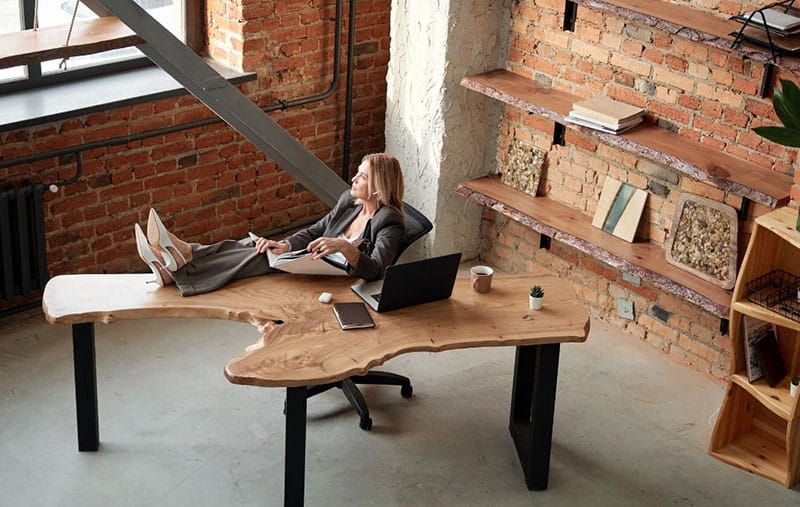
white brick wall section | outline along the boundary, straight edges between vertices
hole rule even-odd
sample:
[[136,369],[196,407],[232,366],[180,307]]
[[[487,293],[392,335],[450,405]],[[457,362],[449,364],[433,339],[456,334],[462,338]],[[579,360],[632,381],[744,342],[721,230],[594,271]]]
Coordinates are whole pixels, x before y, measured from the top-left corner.
[[434,231],[408,251],[407,259],[462,251],[465,259],[477,257],[480,240],[480,209],[452,191],[460,181],[495,172],[496,144],[502,107],[500,103],[464,89],[459,83],[464,76],[505,67],[512,0],[393,0],[391,12],[391,37],[390,58],[387,81],[386,150],[398,158],[404,170],[407,201],[422,211],[434,224]]

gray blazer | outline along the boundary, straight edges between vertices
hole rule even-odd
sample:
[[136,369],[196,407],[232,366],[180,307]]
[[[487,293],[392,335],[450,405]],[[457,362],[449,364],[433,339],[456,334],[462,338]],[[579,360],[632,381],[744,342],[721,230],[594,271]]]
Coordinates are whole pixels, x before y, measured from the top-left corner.
[[[359,247],[360,255],[357,269],[349,265],[347,270],[349,275],[371,281],[382,278],[386,269],[395,259],[404,237],[404,221],[400,212],[393,207],[381,206],[367,224],[361,239],[364,240]],[[291,251],[306,248],[310,242],[320,237],[338,237],[360,212],[363,206],[346,190],[341,195],[333,209],[316,223],[286,238]]]

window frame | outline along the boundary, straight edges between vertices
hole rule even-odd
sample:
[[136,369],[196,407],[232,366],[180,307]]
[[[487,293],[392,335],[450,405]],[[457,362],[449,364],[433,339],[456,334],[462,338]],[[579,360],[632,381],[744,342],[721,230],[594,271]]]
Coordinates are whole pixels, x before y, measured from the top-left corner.
[[[58,84],[79,81],[84,79],[146,67],[155,66],[144,54],[130,59],[100,64],[93,66],[49,74],[43,74],[41,70],[41,62],[25,65],[27,76],[21,79],[0,83],[0,93],[9,93]],[[203,0],[178,0],[184,2],[184,11],[185,43],[195,51],[200,50],[204,41],[203,24],[193,13],[198,13]],[[22,10],[24,31],[33,28],[34,13],[36,0],[19,0]],[[94,2],[82,0],[86,5]]]

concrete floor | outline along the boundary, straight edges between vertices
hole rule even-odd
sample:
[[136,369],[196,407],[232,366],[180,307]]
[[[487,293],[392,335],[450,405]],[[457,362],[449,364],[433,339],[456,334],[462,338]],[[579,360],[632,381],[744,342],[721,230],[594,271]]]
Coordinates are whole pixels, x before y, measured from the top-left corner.
[[[309,401],[306,491],[306,505],[343,506],[410,506],[655,505],[800,506],[800,487],[792,490],[721,463],[705,454],[711,427],[724,390],[720,383],[672,362],[648,346],[595,320],[587,343],[562,345],[549,489],[538,492],[527,491],[507,428],[514,349],[494,348],[404,355],[389,361],[384,368],[411,376],[415,396],[403,400],[397,388],[363,387],[375,424],[371,433],[358,429],[358,418],[337,389]],[[222,373],[225,362],[257,339],[258,333],[250,325],[220,321],[176,320],[129,321],[96,326],[101,444],[99,453],[77,452],[70,327],[52,327],[35,313],[0,320],[0,506],[176,506],[281,505],[283,492],[283,390],[229,385]]]

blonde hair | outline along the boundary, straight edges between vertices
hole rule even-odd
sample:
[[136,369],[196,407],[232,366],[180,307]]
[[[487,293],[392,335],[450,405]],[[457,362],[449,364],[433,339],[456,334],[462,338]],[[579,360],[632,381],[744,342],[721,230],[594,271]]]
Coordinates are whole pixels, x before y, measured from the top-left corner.
[[403,215],[403,206],[404,186],[402,170],[397,159],[385,153],[373,153],[365,156],[362,160],[369,164],[370,177],[368,183],[368,190],[370,194],[376,194],[380,204],[394,207]]

